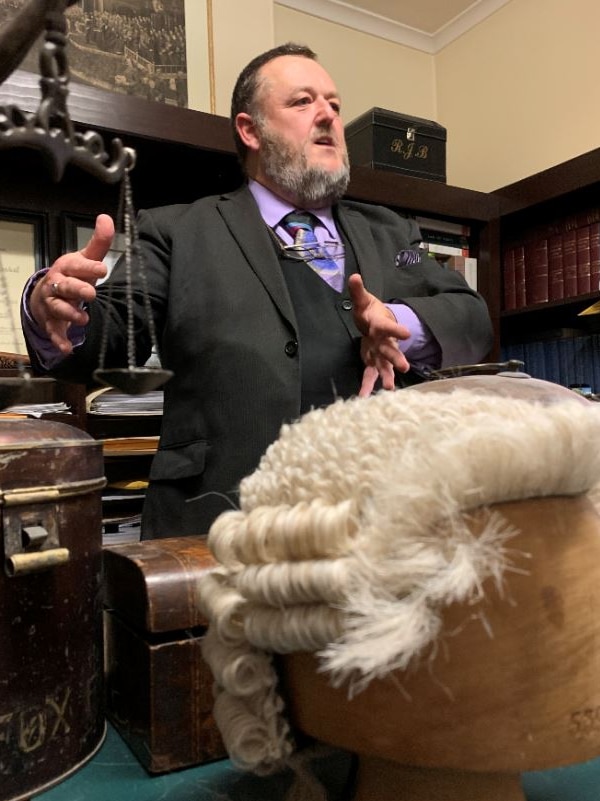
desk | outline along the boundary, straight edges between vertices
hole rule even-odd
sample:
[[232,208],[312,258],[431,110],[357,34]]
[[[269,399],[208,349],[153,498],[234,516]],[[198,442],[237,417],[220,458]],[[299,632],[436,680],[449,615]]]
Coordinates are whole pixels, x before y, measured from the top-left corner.
[[[255,777],[235,769],[228,760],[221,761],[164,775],[150,776],[137,761],[115,730],[109,725],[106,738],[98,753],[82,768],[67,779],[49,790],[36,796],[36,801],[283,801],[289,782],[289,775],[264,778]],[[600,801],[600,758],[587,763],[546,771],[523,774],[523,784],[527,801]],[[337,752],[326,761],[320,761],[318,767],[329,793],[329,801],[344,801],[346,781],[351,771],[351,760],[343,752]]]

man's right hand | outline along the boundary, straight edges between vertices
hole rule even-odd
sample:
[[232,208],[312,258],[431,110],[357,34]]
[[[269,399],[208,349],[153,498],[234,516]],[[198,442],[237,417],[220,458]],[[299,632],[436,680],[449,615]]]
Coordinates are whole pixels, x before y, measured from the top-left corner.
[[89,320],[87,313],[82,309],[83,304],[91,302],[96,296],[95,283],[106,275],[107,270],[102,261],[111,247],[115,230],[112,218],[104,213],[97,217],[94,232],[90,240],[82,250],[66,254],[57,259],[44,277],[35,285],[29,300],[29,310],[36,323],[43,329],[50,340],[65,356],[72,352],[72,345],[66,333],[71,325],[86,326]]

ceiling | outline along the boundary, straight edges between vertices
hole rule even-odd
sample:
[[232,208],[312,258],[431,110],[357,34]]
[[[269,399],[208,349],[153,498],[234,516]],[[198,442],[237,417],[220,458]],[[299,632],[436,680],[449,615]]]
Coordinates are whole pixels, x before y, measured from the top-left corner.
[[279,4],[339,24],[427,52],[434,53],[474,26],[481,22],[511,0],[274,0]]
[[441,0],[345,0],[346,5],[393,21],[402,25],[413,28],[432,35],[453,21],[468,9],[474,6],[482,5],[482,0]]

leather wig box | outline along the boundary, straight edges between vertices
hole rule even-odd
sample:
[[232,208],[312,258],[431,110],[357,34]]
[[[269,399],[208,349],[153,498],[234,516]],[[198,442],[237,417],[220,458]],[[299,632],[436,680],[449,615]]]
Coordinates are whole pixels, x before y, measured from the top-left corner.
[[435,122],[379,108],[373,108],[345,125],[345,133],[351,165],[391,170],[415,177],[446,182],[446,128]]
[[202,536],[160,539],[114,545],[104,549],[105,622],[105,643],[107,715],[143,766],[151,773],[160,773],[224,758],[226,754],[212,715],[212,675],[201,654],[201,646],[207,623],[197,608],[197,583],[200,576],[215,565]]

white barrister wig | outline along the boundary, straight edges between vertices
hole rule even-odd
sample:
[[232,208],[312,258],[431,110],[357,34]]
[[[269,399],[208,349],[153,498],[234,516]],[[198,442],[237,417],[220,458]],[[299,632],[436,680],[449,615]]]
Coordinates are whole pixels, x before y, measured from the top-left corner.
[[[556,495],[575,495],[591,491],[600,479],[600,405],[575,397],[551,405],[457,388],[450,393],[421,392],[414,388],[337,402],[283,427],[278,440],[268,449],[255,472],[240,483],[240,510],[223,513],[210,528],[209,544],[219,566],[200,584],[200,602],[210,622],[204,652],[216,681],[215,715],[232,760],[244,768],[266,773],[290,763],[294,745],[283,713],[270,654],[315,651],[334,685],[347,684],[350,694],[360,691],[373,679],[404,668],[426,654],[440,634],[442,608],[456,601],[478,603],[486,579],[501,592],[506,571],[527,569],[525,555],[513,552],[506,543],[515,533],[498,512],[485,509],[498,502]],[[469,524],[474,510],[484,511],[484,524],[475,535]]]

